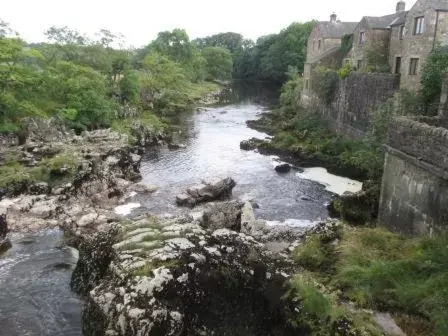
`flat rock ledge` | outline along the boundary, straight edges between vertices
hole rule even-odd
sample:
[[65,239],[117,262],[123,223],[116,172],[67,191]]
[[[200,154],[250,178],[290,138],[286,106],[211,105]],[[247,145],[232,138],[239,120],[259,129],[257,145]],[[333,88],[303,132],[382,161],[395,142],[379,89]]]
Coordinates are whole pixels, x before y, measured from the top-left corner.
[[226,176],[226,178],[207,181],[203,180],[200,184],[188,188],[185,192],[180,194],[176,196],[176,203],[181,206],[193,207],[198,204],[201,203],[224,199],[230,196],[234,187],[235,187],[236,183],[232,178]]
[[201,222],[190,216],[162,219],[147,214],[133,220],[114,225],[107,231],[86,237],[80,248],[80,258],[72,279],[72,287],[77,291],[86,295],[87,301],[83,319],[83,335],[238,335],[243,329],[247,335],[289,335],[290,330],[281,298],[285,291],[284,284],[291,273],[292,264],[290,260],[267,250],[264,245],[249,235],[225,228],[206,230]]

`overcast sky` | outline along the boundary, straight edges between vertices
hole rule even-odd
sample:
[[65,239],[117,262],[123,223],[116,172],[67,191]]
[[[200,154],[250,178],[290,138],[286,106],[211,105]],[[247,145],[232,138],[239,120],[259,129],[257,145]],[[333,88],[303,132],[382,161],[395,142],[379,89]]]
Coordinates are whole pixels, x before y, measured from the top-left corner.
[[[154,39],[158,32],[175,28],[185,28],[191,38],[210,35],[215,33],[231,31],[240,33],[248,38],[255,39],[260,36],[280,31],[294,21],[302,22],[314,19],[326,21],[333,10],[342,21],[359,21],[364,15],[375,16],[385,15],[395,12],[396,0],[378,0],[372,1],[352,0],[194,0],[27,0],[1,0],[0,19],[4,20],[26,40],[30,42],[44,41],[43,32],[52,25],[61,26],[65,25],[79,30],[91,36],[102,28],[124,35],[128,44],[139,47]],[[407,10],[414,4],[415,0],[407,1]]]

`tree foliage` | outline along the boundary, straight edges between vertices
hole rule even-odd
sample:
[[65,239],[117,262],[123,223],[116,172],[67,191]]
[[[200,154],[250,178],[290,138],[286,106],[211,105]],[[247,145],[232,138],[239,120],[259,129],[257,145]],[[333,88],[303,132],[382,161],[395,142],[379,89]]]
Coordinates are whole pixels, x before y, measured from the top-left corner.
[[230,79],[232,72],[232,67],[233,63],[231,54],[229,50],[225,48],[219,47],[207,47],[203,49],[202,54],[206,61],[207,79]]
[[436,114],[442,88],[442,84],[446,74],[448,71],[448,47],[441,47],[439,46],[431,52],[424,66],[422,73],[420,94],[424,108],[424,113],[428,115]]
[[[7,24],[0,20],[0,132],[9,132],[26,133],[26,123],[28,119],[54,117],[61,119],[70,127],[78,131],[120,124],[116,119],[129,115],[152,122],[154,118],[148,118],[148,113],[155,110],[160,113],[185,109],[203,88],[210,90],[211,86],[196,84],[203,81],[206,76],[210,80],[229,76],[232,62],[228,49],[219,48],[204,51],[208,61],[199,48],[192,43],[184,30],[176,29],[170,32],[162,32],[144,50],[137,54],[133,50],[117,49],[113,47],[121,44],[121,35],[103,29],[92,39],[77,31],[66,27],[51,27],[45,32],[50,42],[29,45],[18,37],[11,37],[12,31]],[[133,111],[130,114],[122,111]]]

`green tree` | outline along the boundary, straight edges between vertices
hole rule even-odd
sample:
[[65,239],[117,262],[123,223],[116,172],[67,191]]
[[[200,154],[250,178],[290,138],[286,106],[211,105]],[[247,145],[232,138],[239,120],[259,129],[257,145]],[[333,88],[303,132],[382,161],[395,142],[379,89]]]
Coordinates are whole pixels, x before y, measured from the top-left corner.
[[182,93],[188,83],[183,70],[179,64],[160,54],[153,52],[146,56],[142,63],[143,67],[141,73],[142,97],[143,109],[151,109],[155,108],[164,111],[168,111],[174,108],[178,105],[184,104],[186,98]]
[[28,117],[43,116],[45,113],[40,106],[42,90],[41,82],[43,76],[37,64],[44,58],[37,50],[25,48],[25,43],[21,39],[0,37],[0,44],[0,132],[20,131],[23,127],[23,120]]
[[207,79],[211,80],[214,79],[229,79],[231,76],[233,63],[231,54],[229,50],[225,48],[219,47],[207,47],[203,49],[202,54],[206,61],[207,75]]
[[424,66],[422,73],[420,95],[424,108],[424,113],[428,115],[436,114],[442,88],[442,85],[445,75],[448,71],[448,47],[441,47],[439,46],[431,52]]

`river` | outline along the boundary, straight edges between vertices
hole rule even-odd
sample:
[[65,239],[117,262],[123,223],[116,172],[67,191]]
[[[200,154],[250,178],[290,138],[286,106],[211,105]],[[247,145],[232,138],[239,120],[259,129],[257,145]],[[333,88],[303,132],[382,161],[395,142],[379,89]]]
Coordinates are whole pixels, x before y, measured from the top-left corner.
[[[327,217],[326,203],[330,201],[333,195],[328,189],[337,186],[343,190],[353,185],[353,181],[339,180],[321,170],[312,170],[302,173],[293,170],[286,174],[277,174],[274,169],[278,159],[271,156],[264,156],[253,151],[244,151],[239,148],[240,141],[253,137],[266,138],[264,134],[246,127],[246,120],[258,118],[266,109],[265,105],[252,99],[246,99],[226,106],[209,108],[180,116],[178,140],[185,144],[185,148],[170,150],[165,148],[152,150],[144,157],[141,169],[144,183],[157,186],[158,190],[151,195],[136,195],[129,201],[138,207],[133,214],[146,211],[162,214],[189,211],[176,207],[174,202],[176,194],[203,179],[221,176],[231,176],[238,182],[233,192],[233,199],[251,200],[259,205],[255,213],[273,225],[285,224],[302,227],[307,227],[316,221]],[[53,230],[36,235],[24,235],[14,234],[12,238],[13,248],[0,256],[0,336],[31,335],[81,335],[81,316],[82,302],[69,288],[71,273],[76,262],[76,251],[66,246],[61,231]],[[312,180],[327,182],[326,186]]]

